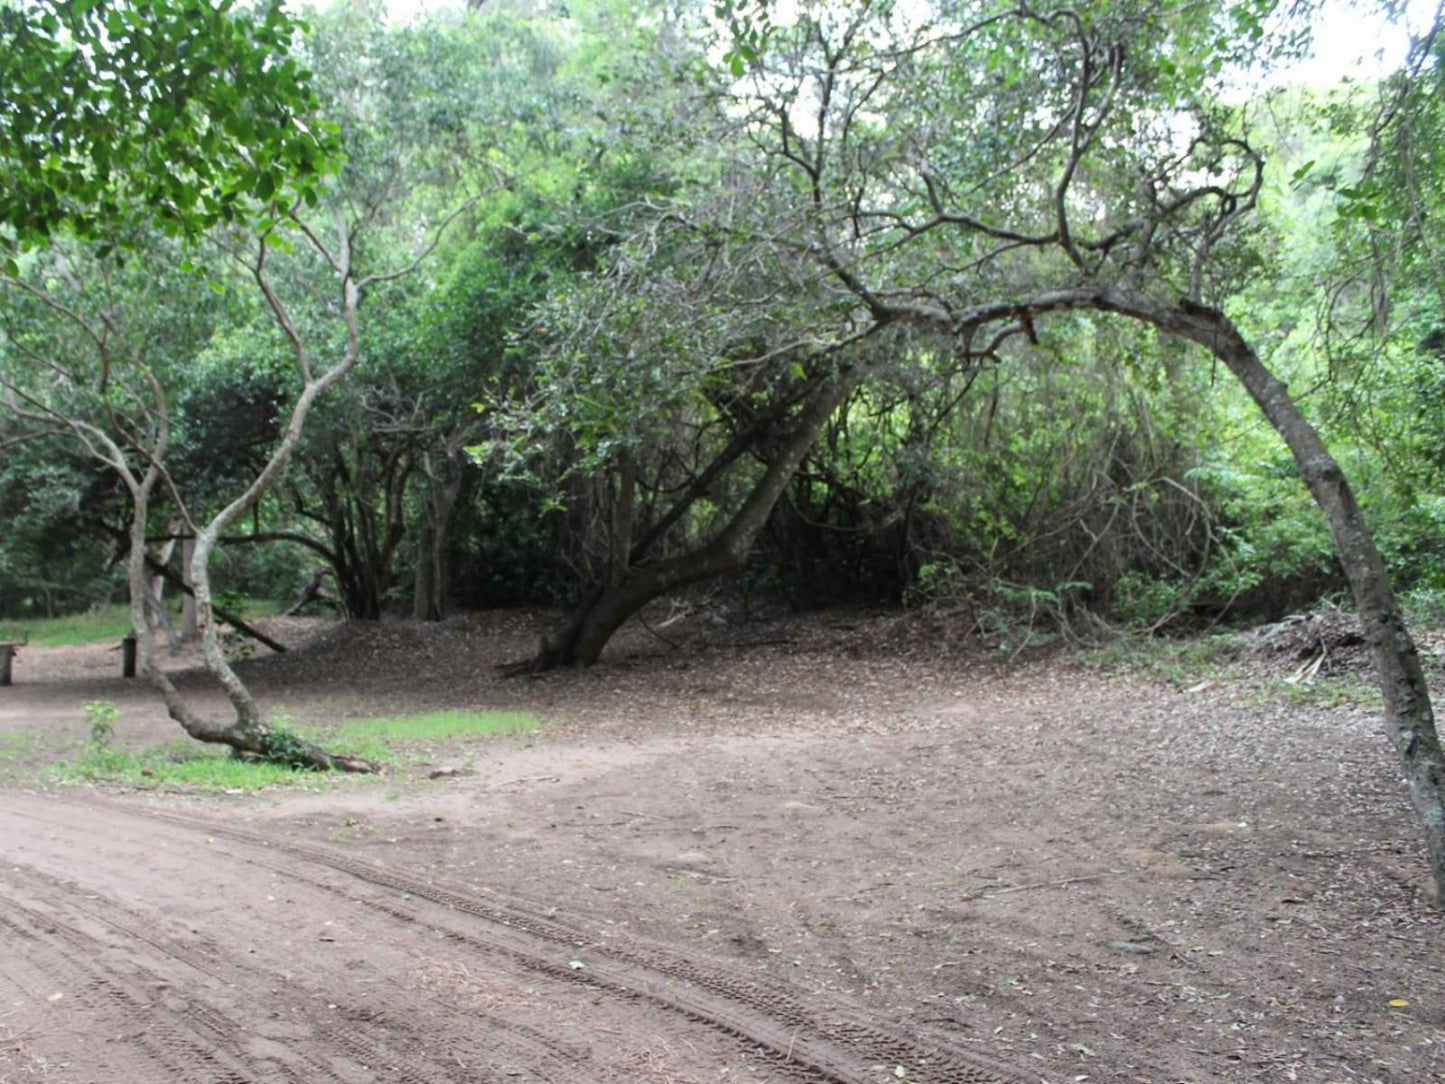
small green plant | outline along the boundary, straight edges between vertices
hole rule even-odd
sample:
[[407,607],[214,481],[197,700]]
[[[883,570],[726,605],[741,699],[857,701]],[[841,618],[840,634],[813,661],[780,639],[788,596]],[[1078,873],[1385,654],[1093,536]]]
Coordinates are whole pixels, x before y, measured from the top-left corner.
[[243,592],[233,589],[225,589],[213,593],[213,604],[232,613],[241,614],[247,605],[247,597]]
[[266,738],[265,749],[260,759],[268,763],[294,770],[314,770],[315,766],[311,761],[308,742],[286,726],[273,723]]
[[96,700],[83,703],[82,708],[87,718],[89,725],[88,747],[95,752],[108,748],[114,735],[116,723],[121,715],[119,710],[112,702]]

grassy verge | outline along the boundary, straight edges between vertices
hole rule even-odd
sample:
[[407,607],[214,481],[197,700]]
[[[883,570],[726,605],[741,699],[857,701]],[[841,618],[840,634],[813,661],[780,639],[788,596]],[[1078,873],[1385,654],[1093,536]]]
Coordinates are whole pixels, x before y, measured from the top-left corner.
[[32,645],[46,647],[71,646],[94,642],[117,641],[130,633],[130,625],[126,608],[119,605],[98,608],[86,613],[54,618],[0,620],[0,640],[26,642]]
[[[123,603],[94,608],[84,613],[52,618],[0,619],[0,641],[18,641],[41,647],[58,647],[100,642],[116,642],[131,632],[128,609]],[[248,599],[243,607],[242,618],[249,620],[274,614],[277,608],[275,601],[260,599]],[[171,618],[179,623],[179,612],[174,612]]]
[[1343,673],[1293,682],[1275,678],[1264,683],[1255,700],[1263,704],[1283,704],[1300,707],[1355,707],[1382,712],[1384,706],[1383,697],[1372,671],[1364,673]]
[[168,786],[185,789],[245,792],[285,786],[317,787],[321,778],[317,773],[298,771],[281,765],[235,759],[226,749],[183,740],[165,746],[134,752],[91,746],[79,757],[54,764],[45,774],[53,781],[64,783],[91,782],[109,782],[141,788]]
[[434,758],[445,748],[456,743],[502,735],[524,733],[536,730],[542,725],[534,717],[522,713],[452,710],[446,711],[348,720],[342,723],[317,727],[291,727],[297,734],[323,746],[388,764],[416,764]]
[[37,765],[52,763],[61,752],[62,744],[53,734],[28,729],[7,731],[0,734],[0,781],[19,781],[34,775]]
[[1080,664],[1099,670],[1131,673],[1165,683],[1179,689],[1189,689],[1206,682],[1230,687],[1243,696],[1244,702],[1258,705],[1281,704],[1304,708],[1347,706],[1375,709],[1382,707],[1382,698],[1371,670],[1310,676],[1298,674],[1294,681],[1278,675],[1251,655],[1251,650],[1235,634],[1216,634],[1192,639],[1160,639],[1144,637],[1124,637],[1101,647],[1079,652],[1075,657]]
[[1242,653],[1238,638],[1229,634],[1217,634],[1190,639],[1169,639],[1135,636],[1122,636],[1100,647],[1079,652],[1076,658],[1084,666],[1107,671],[1124,671],[1142,674],[1177,686],[1188,687],[1205,680],[1230,680]]
[[[182,740],[140,751],[121,751],[110,745],[116,716],[107,711],[108,705],[84,705],[92,727],[92,737],[80,755],[50,763],[40,771],[42,777],[59,783],[104,782],[142,788],[160,787],[240,793],[278,787],[317,788],[366,780],[366,776],[318,773],[269,762],[236,759],[223,747]],[[530,732],[541,727],[537,719],[520,713],[450,711],[356,720],[328,726],[302,726],[285,719],[273,719],[273,725],[331,751],[364,757],[394,770],[456,753],[454,745],[500,735]],[[34,751],[34,739],[22,733],[14,737],[15,751]],[[0,742],[0,763],[5,759],[6,747]]]

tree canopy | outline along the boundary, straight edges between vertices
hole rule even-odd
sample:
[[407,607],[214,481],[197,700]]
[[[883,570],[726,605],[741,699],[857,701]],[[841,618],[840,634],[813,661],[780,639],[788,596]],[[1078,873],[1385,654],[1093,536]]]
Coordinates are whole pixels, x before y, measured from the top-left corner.
[[193,0],[129,0],[125,4],[88,0],[25,0],[0,7],[0,242],[31,248],[62,231],[107,245],[126,238],[131,230],[148,224],[190,237],[280,196],[315,203],[322,176],[336,152],[332,128],[316,121],[308,73],[292,53],[301,26],[278,0],[268,0],[254,9],[225,0],[215,5]]

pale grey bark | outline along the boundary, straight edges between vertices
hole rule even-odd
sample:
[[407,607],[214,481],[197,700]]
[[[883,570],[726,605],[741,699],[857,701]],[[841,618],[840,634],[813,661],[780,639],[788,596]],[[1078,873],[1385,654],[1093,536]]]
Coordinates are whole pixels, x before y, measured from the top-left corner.
[[181,639],[185,641],[192,641],[198,638],[199,633],[193,581],[190,572],[191,562],[194,556],[194,539],[187,536],[182,545],[182,569],[183,583],[193,591],[183,593]]

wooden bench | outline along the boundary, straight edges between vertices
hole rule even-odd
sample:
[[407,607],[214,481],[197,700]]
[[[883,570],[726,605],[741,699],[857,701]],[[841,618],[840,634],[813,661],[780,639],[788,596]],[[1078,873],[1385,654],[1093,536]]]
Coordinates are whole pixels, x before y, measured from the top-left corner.
[[12,684],[12,660],[22,644],[18,642],[0,642],[0,686],[8,686]]

